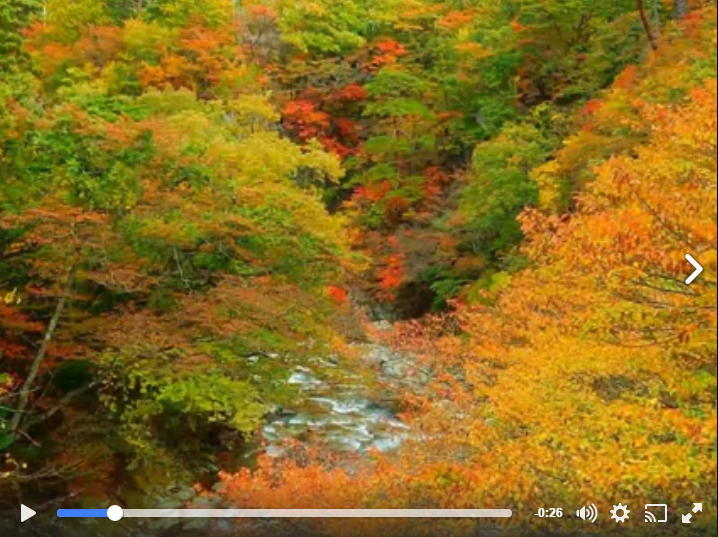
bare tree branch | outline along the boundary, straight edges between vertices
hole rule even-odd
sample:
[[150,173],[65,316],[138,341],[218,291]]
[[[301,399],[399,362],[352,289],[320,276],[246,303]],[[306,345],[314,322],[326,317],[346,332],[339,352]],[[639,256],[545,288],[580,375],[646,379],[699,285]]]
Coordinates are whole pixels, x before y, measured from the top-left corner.
[[23,419],[24,412],[27,408],[32,390],[32,386],[39,372],[40,367],[47,353],[48,349],[68,300],[69,293],[73,284],[74,271],[71,270],[64,289],[58,301],[54,312],[46,331],[41,345],[36,354],[27,377],[19,393],[19,400],[14,414],[10,424],[10,431],[17,434]]

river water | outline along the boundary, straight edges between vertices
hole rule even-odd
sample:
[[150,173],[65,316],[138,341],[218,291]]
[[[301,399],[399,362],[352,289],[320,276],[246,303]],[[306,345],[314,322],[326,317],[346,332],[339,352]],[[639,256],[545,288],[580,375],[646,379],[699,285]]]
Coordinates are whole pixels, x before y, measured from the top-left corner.
[[392,399],[392,394],[368,387],[359,376],[348,376],[338,381],[323,381],[319,372],[311,367],[298,367],[287,381],[299,388],[301,395],[296,406],[283,409],[282,413],[269,421],[261,430],[263,449],[269,456],[280,457],[285,453],[287,440],[303,443],[315,448],[338,453],[353,453],[358,454],[375,451],[384,453],[399,449],[408,436],[410,428],[400,420],[396,413],[397,402]]
[[400,449],[411,433],[410,428],[399,417],[401,402],[399,398],[400,386],[409,376],[407,370],[408,359],[378,344],[364,343],[354,346],[359,358],[348,364],[337,358],[311,358],[291,371],[286,381],[297,393],[292,402],[270,414],[258,433],[256,441],[244,451],[240,465],[251,466],[251,461],[262,453],[277,459],[289,455],[298,445],[349,459],[372,452],[389,453]]

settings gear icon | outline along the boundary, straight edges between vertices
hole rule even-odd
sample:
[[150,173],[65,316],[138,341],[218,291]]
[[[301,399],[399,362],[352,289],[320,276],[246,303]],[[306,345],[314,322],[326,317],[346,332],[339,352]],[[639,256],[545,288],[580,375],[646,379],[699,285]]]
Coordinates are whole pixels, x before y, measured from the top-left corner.
[[[622,523],[626,521],[629,517],[630,512],[627,507],[627,506],[619,503],[618,505],[614,505],[611,511],[611,516],[616,522],[620,522]],[[622,514],[619,516],[619,512]]]

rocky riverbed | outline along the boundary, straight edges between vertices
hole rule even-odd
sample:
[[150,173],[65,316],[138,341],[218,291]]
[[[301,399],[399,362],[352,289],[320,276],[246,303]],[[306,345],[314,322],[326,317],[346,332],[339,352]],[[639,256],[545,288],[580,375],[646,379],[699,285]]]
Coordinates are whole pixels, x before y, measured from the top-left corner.
[[342,367],[334,360],[316,359],[313,364],[296,368],[288,379],[288,383],[297,387],[301,393],[296,403],[276,411],[262,428],[259,441],[250,456],[260,451],[279,458],[286,452],[288,441],[340,454],[347,453],[359,454],[374,451],[386,453],[399,449],[411,433],[410,429],[398,416],[400,405],[398,394],[400,388],[408,383],[420,385],[428,380],[428,372],[418,369],[412,358],[400,355],[381,345],[365,343],[356,345],[362,367],[370,372],[373,378],[347,372],[328,374],[328,370]]

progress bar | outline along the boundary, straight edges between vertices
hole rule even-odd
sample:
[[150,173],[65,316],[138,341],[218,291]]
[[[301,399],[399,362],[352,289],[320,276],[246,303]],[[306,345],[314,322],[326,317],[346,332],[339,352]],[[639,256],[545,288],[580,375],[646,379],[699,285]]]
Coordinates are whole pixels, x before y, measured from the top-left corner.
[[512,516],[512,511],[508,509],[124,509],[123,516],[127,518],[507,518]]
[[508,518],[512,516],[512,510],[508,509],[124,509],[116,504],[107,509],[59,509],[56,514],[61,518],[108,518],[113,521],[118,521],[124,518]]

